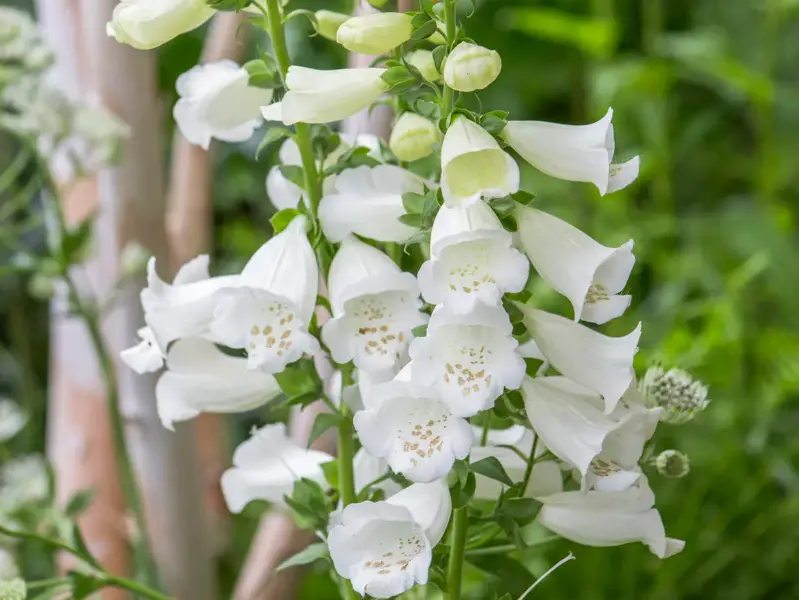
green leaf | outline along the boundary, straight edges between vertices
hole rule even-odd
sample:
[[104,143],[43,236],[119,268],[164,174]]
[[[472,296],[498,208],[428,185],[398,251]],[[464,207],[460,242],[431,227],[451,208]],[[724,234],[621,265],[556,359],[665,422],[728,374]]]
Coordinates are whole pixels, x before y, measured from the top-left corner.
[[425,244],[430,242],[430,230],[420,230],[409,238],[405,243],[406,254],[407,252],[407,247],[414,244]]
[[74,518],[80,515],[88,508],[92,501],[94,496],[94,489],[91,488],[79,491],[72,496],[65,507],[65,512],[68,517]]
[[476,488],[476,478],[473,472],[470,471],[466,477],[464,484],[461,486],[456,486],[450,490],[452,499],[452,504],[453,508],[461,508],[467,505],[473,496]]
[[481,119],[481,127],[493,135],[498,135],[504,129],[507,124],[507,121],[496,116],[486,114]]
[[326,529],[329,516],[329,509],[326,496],[321,486],[314,481],[305,478],[295,481],[291,496],[284,496],[284,501],[292,510],[295,520],[299,526],[305,529],[315,530]]
[[517,597],[525,592],[534,582],[535,578],[521,562],[506,556],[496,554],[490,555],[467,556],[467,561],[479,569],[487,573],[498,580],[500,591],[505,591]]
[[412,19],[411,24],[414,29],[417,29],[422,26],[431,21],[431,17],[424,12],[416,13]]
[[93,575],[70,570],[67,575],[70,581],[72,588],[72,593],[71,598],[75,600],[81,600],[88,597],[105,586],[105,581]]
[[305,184],[304,173],[302,167],[295,165],[280,165],[279,168],[283,176],[290,181],[302,189],[305,189]]
[[427,20],[424,24],[414,30],[410,38],[417,41],[425,39],[429,37],[434,34],[437,30],[437,26],[435,21],[431,20]]
[[510,487],[514,485],[514,483],[508,475],[499,460],[495,457],[488,457],[471,464],[471,469],[475,472],[489,478],[500,482]]
[[74,228],[65,233],[61,243],[61,257],[62,265],[66,266],[82,262],[88,249],[93,228],[93,218],[89,217],[84,220]]
[[509,517],[515,520],[521,525],[527,525],[533,521],[542,507],[542,503],[532,498],[511,498],[503,502],[500,506],[497,512],[500,515]]
[[307,445],[309,446],[329,429],[332,428],[337,427],[346,420],[344,417],[339,414],[333,413],[321,413],[316,418],[309,435]]
[[274,214],[270,219],[270,223],[273,227],[274,235],[277,235],[286,229],[293,219],[301,214],[299,210],[292,208],[286,208],[288,209],[283,209]]
[[447,49],[445,45],[439,45],[432,51],[432,55],[436,69],[440,74],[442,71],[442,65],[445,58],[447,54]]
[[409,192],[402,195],[402,199],[403,205],[407,213],[412,214],[423,214],[425,209],[426,199],[425,195]]
[[310,405],[319,400],[320,394],[315,391],[311,391],[290,398],[285,404],[287,406],[296,406],[305,407]]
[[425,323],[424,325],[420,325],[412,329],[412,333],[414,337],[422,337],[426,336],[427,332],[427,326]]
[[78,525],[73,522],[72,521],[71,526],[70,538],[68,542],[81,556],[82,559],[90,565],[99,569],[100,567],[98,562],[91,553],[86,545]]
[[335,461],[329,461],[321,465],[322,470],[324,474],[326,481],[331,488],[336,488],[338,485],[339,474],[338,461],[334,460]]
[[500,218],[506,217],[512,214],[515,208],[515,203],[512,197],[510,195],[499,198],[494,198],[489,201],[489,205]]
[[283,139],[291,135],[291,131],[284,127],[274,125],[267,128],[263,137],[255,153],[255,158],[257,161],[262,151],[270,145]]
[[402,215],[398,218],[400,222],[411,227],[423,228],[425,224],[425,218],[420,214],[406,214]]
[[255,87],[270,89],[280,87],[282,83],[278,72],[270,65],[261,59],[254,59],[244,64],[243,67],[249,74],[249,85]]
[[284,17],[283,22],[286,23],[290,20],[297,17],[302,16],[306,17],[309,21],[317,34],[319,31],[319,25],[318,20],[314,12],[306,9],[296,9]]
[[284,394],[290,397],[299,396],[309,392],[313,392],[320,396],[322,389],[322,383],[317,372],[313,360],[309,358],[304,358],[289,365],[281,372],[275,375],[276,380]]
[[465,483],[469,473],[469,467],[468,463],[463,460],[456,460],[453,465],[453,471],[457,480],[459,485],[462,487]]
[[518,192],[511,194],[511,198],[516,202],[520,204],[525,206],[530,204],[536,197],[535,195],[527,191],[523,190],[519,190]]
[[327,543],[319,542],[311,545],[282,562],[277,569],[278,572],[292,567],[307,565],[321,559],[327,559],[329,555]]

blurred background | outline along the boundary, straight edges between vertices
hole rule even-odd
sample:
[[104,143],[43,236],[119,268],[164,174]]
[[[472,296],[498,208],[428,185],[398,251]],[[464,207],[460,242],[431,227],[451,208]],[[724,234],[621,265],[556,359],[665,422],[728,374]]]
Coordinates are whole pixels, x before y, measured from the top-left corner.
[[[529,550],[523,558],[539,573],[572,550],[577,557],[535,592],[548,599],[689,600],[787,600],[799,598],[799,187],[799,0],[482,0],[466,24],[468,35],[480,44],[498,50],[504,62],[500,78],[480,96],[483,108],[508,110],[514,120],[535,119],[577,124],[595,121],[612,105],[619,161],[641,154],[642,172],[634,186],[602,198],[592,186],[556,181],[530,170],[523,173],[523,187],[536,193],[539,206],[577,225],[608,246],[635,239],[637,263],[630,281],[633,309],[607,329],[610,334],[627,333],[639,319],[645,324],[638,361],[639,373],[654,362],[685,368],[710,386],[711,406],[697,420],[679,427],[660,427],[656,449],[676,448],[691,456],[691,473],[680,481],[651,477],[668,535],[688,541],[684,552],[661,563],[641,545],[599,550],[561,542]],[[22,404],[31,421],[0,458],[45,452],[50,344],[48,302],[31,298],[32,277],[7,267],[16,252],[41,253],[46,242],[41,227],[31,226],[20,237],[17,220],[0,223],[0,394]],[[254,158],[260,135],[244,145],[217,145],[212,150],[213,273],[237,270],[270,234],[271,209],[264,187],[266,172],[276,161],[277,146]],[[166,144],[173,134],[169,108],[176,101],[175,79],[198,62],[207,28],[182,36],[158,50],[157,75]],[[348,59],[340,47],[312,33],[306,20],[292,19],[289,40],[296,63],[322,68],[342,67]],[[232,520],[230,539],[218,558],[220,586],[229,594],[261,513],[257,506]],[[262,412],[225,420],[227,452],[245,437],[250,426],[275,417]],[[309,600],[337,599],[335,588],[322,570],[309,575],[300,597]],[[49,572],[52,558],[39,551],[23,555],[22,570],[43,577]],[[295,7],[349,11],[348,2],[290,0]],[[13,162],[15,147],[0,137],[0,173]],[[32,202],[25,214],[36,222],[37,203]],[[249,53],[267,41],[254,38]],[[28,2],[13,2],[19,7],[34,10]],[[501,592],[501,578],[491,582]],[[473,598],[489,598],[476,590]]]

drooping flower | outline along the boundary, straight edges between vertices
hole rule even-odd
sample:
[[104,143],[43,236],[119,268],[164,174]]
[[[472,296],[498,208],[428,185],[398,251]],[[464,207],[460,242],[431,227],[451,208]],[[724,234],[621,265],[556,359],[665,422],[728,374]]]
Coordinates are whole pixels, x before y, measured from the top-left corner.
[[441,480],[426,484],[414,484],[386,501],[357,503],[345,507],[339,523],[330,530],[328,544],[335,568],[339,575],[351,581],[356,592],[378,598],[388,598],[401,594],[417,584],[423,585],[427,583],[433,548],[443,536],[452,510],[448,487]]
[[468,417],[492,407],[505,388],[516,389],[521,386],[526,367],[523,359],[515,351],[519,343],[512,337],[512,325],[506,312],[500,307],[477,304],[472,312],[465,314],[456,313],[446,305],[440,305],[434,310],[429,323],[426,337],[414,339],[410,347],[412,380],[419,385],[434,387],[455,416]]
[[397,158],[402,161],[410,162],[421,159],[433,153],[441,138],[441,134],[437,124],[432,121],[413,112],[404,112],[397,120],[393,128],[389,141],[389,147]]
[[708,406],[710,402],[707,398],[708,387],[700,381],[695,379],[688,373],[680,369],[672,369],[665,371],[662,367],[656,366],[648,369],[641,383],[641,391],[648,406],[658,406],[664,409],[660,417],[663,422],[674,424],[682,424],[691,420]]
[[570,181],[589,182],[595,184],[602,195],[619,190],[627,186],[637,178],[639,167],[638,156],[622,164],[612,164],[615,148],[614,130],[611,122],[613,112],[610,108],[606,115],[598,122],[588,125],[576,126],[538,121],[509,121],[500,135],[523,159],[547,175]]
[[[280,373],[286,365],[299,359],[304,354],[312,354],[318,351],[318,341],[307,332],[315,307],[319,274],[315,255],[305,232],[306,218],[299,215],[279,234],[270,239],[258,252],[258,263],[264,266],[259,272],[251,275],[260,279],[258,287],[246,285],[220,290],[214,295],[217,303],[210,328],[214,337],[230,347],[247,349],[249,369],[259,368],[268,373]],[[249,263],[242,272],[242,278],[246,283],[251,273]]]
[[360,68],[323,71],[297,66],[290,66],[285,83],[288,91],[281,101],[262,108],[262,115],[268,121],[281,121],[288,126],[298,122],[313,123],[327,123],[340,120],[352,115],[369,106],[388,90],[388,85],[380,78],[385,69],[373,68]]
[[228,507],[232,513],[240,513],[249,502],[255,500],[264,500],[281,505],[285,496],[290,496],[295,482],[301,479],[309,479],[322,485],[326,482],[321,465],[334,460],[332,456],[324,452],[303,448],[288,437],[284,423],[278,423],[265,426],[252,432],[251,437],[236,448],[233,457],[233,467],[226,470],[221,477],[220,485]]
[[441,184],[444,200],[449,207],[468,206],[482,199],[499,198],[519,191],[520,174],[518,165],[510,155],[502,150],[498,142],[484,129],[461,115],[452,122],[444,137],[441,153]]
[[138,344],[120,352],[120,357],[126,365],[137,373],[142,374],[158,371],[163,367],[166,356],[160,347],[153,331],[150,327],[144,327],[137,330],[137,335],[141,340]]
[[524,316],[524,322],[543,356],[564,376],[588,389],[601,395],[605,402],[605,414],[612,412],[621,397],[627,390],[634,376],[632,364],[641,332],[640,324],[627,336],[616,338],[603,335],[569,319],[533,308],[529,305],[517,303]]
[[578,229],[559,219],[532,207],[517,207],[516,216],[522,247],[541,277],[553,288],[567,297],[574,307],[575,319],[602,324],[623,314],[630,304],[631,296],[619,294],[626,284],[635,261],[632,251],[633,244],[632,239],[617,249],[603,246]]
[[403,272],[387,255],[353,237],[346,237],[330,266],[328,282],[333,318],[323,326],[322,337],[336,362],[343,363],[353,360],[358,369],[368,372],[395,371],[405,353],[412,336],[412,328],[424,323],[427,317],[419,312],[418,285],[412,274]]
[[202,0],[122,0],[114,9],[111,21],[107,25],[107,34],[120,42],[142,50],[151,49],[161,45],[182,34],[197,28],[211,18],[215,12]]
[[249,86],[249,71],[229,59],[195,66],[177,79],[177,90],[180,97],[174,108],[173,115],[182,134],[190,143],[208,149],[212,139],[230,142],[242,142],[248,140],[262,121],[260,106],[271,102],[272,90]]
[[274,377],[259,370],[248,370],[246,359],[227,355],[216,348],[213,343],[196,338],[178,340],[170,347],[167,359],[168,370],[160,377],[156,386],[157,410],[163,425],[172,431],[175,422],[190,420],[203,412],[218,413],[233,413],[247,411],[266,404],[280,393],[280,389]]
[[334,182],[335,190],[323,197],[319,205],[319,217],[326,237],[336,244],[352,233],[378,241],[404,243],[419,231],[415,228],[401,223],[398,218],[406,213],[401,196],[407,192],[424,193],[424,180],[408,171],[392,165],[380,165],[374,167],[362,166],[342,171]]
[[337,29],[336,41],[350,51],[368,55],[378,55],[392,50],[403,44],[410,39],[413,29],[411,16],[404,13],[387,12],[363,15],[351,18],[346,21]]
[[523,254],[512,247],[512,235],[505,230],[492,210],[481,201],[464,208],[441,207],[435,219],[431,233],[432,258],[423,264],[418,273],[420,289],[425,300],[432,304],[446,304],[456,312],[469,313],[478,301],[495,306],[506,292],[520,292],[524,287],[529,275],[529,263]]
[[488,87],[498,76],[501,70],[502,64],[501,58],[498,52],[467,42],[460,42],[448,55],[443,66],[443,76],[447,86],[457,91],[464,92],[471,92]]

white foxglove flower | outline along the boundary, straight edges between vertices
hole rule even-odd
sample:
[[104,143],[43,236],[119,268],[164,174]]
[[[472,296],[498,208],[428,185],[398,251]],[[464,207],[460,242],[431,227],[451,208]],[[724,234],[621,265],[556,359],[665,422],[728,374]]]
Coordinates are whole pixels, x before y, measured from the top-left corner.
[[260,371],[247,369],[247,359],[225,355],[210,342],[195,338],[178,340],[170,347],[167,359],[168,370],[160,377],[156,386],[157,410],[163,425],[168,429],[174,429],[174,423],[189,420],[204,412],[219,413],[229,413],[244,412],[264,405],[280,393],[280,389],[274,377]]
[[519,191],[520,174],[518,165],[510,155],[502,150],[498,142],[483,128],[466,118],[461,116],[454,120],[445,134],[441,151],[441,186],[445,203],[453,207],[470,205],[482,199],[499,198]]
[[211,18],[215,12],[202,0],[122,0],[115,8],[111,20],[107,25],[107,34],[120,42],[142,50],[151,49],[161,45],[182,34],[197,28]]
[[127,366],[137,373],[142,374],[158,371],[163,367],[166,356],[156,340],[153,330],[149,327],[143,327],[138,330],[137,334],[141,341],[140,343],[120,352],[120,357]]
[[432,304],[448,304],[455,312],[470,312],[478,301],[492,306],[499,303],[503,294],[519,292],[524,288],[529,274],[529,264],[527,258],[520,252],[512,247],[512,235],[505,230],[492,210],[481,201],[460,209],[442,206],[435,218],[431,233],[432,258],[423,264],[418,273],[420,290],[426,301]]
[[28,418],[16,402],[8,399],[4,399],[0,398],[0,444],[4,443],[16,436],[27,423]]
[[632,363],[641,333],[640,323],[628,336],[616,338],[604,335],[571,320],[521,304],[516,305],[524,314],[524,322],[542,354],[562,375],[602,396],[605,402],[605,414],[610,413],[627,390],[634,376]]
[[578,491],[565,492],[537,498],[544,504],[538,516],[539,522],[553,532],[567,539],[585,545],[602,547],[615,546],[638,541],[645,544],[658,558],[666,558],[680,552],[684,546],[684,542],[666,537],[665,530],[659,513],[654,507],[654,496],[643,475],[637,485],[620,492],[607,493],[592,491],[585,493]]
[[288,126],[298,122],[313,123],[327,123],[340,120],[350,116],[369,106],[388,90],[388,86],[380,77],[386,70],[377,68],[356,68],[325,71],[296,66],[291,66],[288,71],[286,82],[287,92],[281,101],[262,108],[262,115],[268,121],[281,121]]
[[361,166],[341,172],[335,180],[335,191],[324,196],[319,205],[319,216],[325,236],[336,244],[352,233],[378,241],[404,243],[417,233],[418,229],[401,223],[398,218],[406,213],[401,196],[407,192],[424,193],[424,180],[408,171],[392,165],[380,165],[375,167]]
[[413,29],[411,16],[404,13],[387,12],[381,13],[368,14],[351,18],[341,24],[337,31],[336,41],[347,49],[353,52],[369,55],[378,55],[394,49],[403,44],[410,39]]
[[599,122],[587,125],[576,126],[538,121],[509,121],[500,135],[523,159],[547,175],[570,181],[589,182],[595,184],[602,195],[625,188],[636,179],[639,171],[639,160],[637,156],[624,164],[612,164],[615,148],[614,130],[611,122],[613,112],[611,108]]
[[553,288],[567,297],[574,307],[575,319],[601,324],[622,315],[630,304],[631,296],[619,294],[626,284],[635,261],[632,251],[633,244],[632,239],[617,249],[603,246],[581,231],[562,220],[531,207],[519,207],[516,214],[522,247],[541,277]]
[[272,100],[272,90],[249,86],[249,71],[229,59],[195,66],[177,79],[177,90],[180,97],[174,108],[173,115],[182,134],[190,143],[208,149],[212,139],[230,142],[242,142],[248,140],[262,121],[260,107]]
[[457,91],[470,92],[487,88],[499,75],[502,65],[502,61],[498,52],[467,42],[460,42],[448,55],[443,66],[443,75],[446,85]]
[[[299,359],[304,354],[313,354],[319,350],[318,341],[307,332],[315,307],[319,274],[315,255],[305,232],[306,217],[298,216],[279,234],[270,239],[259,251],[259,262],[264,268],[252,275],[261,280],[258,287],[242,286],[221,290],[215,294],[217,303],[210,329],[215,338],[228,346],[247,349],[249,369],[259,368],[268,373],[280,373],[286,365]],[[250,271],[248,265],[242,272],[242,280],[249,279]]]
[[512,325],[506,312],[501,308],[478,304],[470,314],[458,314],[445,305],[438,306],[431,316],[426,337],[414,339],[410,347],[412,380],[419,385],[434,387],[455,416],[468,417],[493,407],[495,401],[503,392],[504,388],[515,389],[521,386],[526,367],[523,358],[515,352],[518,343],[512,336]]
[[334,460],[332,456],[324,452],[304,448],[292,441],[287,434],[285,424],[279,423],[265,426],[253,432],[250,438],[237,447],[233,456],[233,467],[224,472],[220,481],[221,488],[229,509],[233,513],[240,513],[249,502],[255,500],[264,500],[276,504],[283,504],[284,496],[291,495],[295,481],[305,478],[325,486],[325,478],[321,465]]
[[344,239],[330,266],[328,282],[333,318],[323,326],[322,337],[336,362],[343,363],[353,360],[359,370],[374,373],[394,371],[404,357],[412,335],[412,329],[426,321],[426,316],[419,312],[418,285],[413,275],[404,272],[384,253],[352,237]]
[[368,594],[375,598],[390,598],[411,589],[415,584],[427,584],[433,546],[443,537],[451,511],[449,492],[444,483],[439,481],[427,484],[415,484],[386,501],[351,504],[344,509],[339,523],[330,529],[328,544],[335,568],[339,575],[351,581],[354,589],[362,595]]

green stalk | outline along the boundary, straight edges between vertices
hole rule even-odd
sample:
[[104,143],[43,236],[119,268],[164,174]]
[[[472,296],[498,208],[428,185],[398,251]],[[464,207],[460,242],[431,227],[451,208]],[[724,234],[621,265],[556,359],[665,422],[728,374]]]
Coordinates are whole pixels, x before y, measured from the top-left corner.
[[353,461],[354,453],[354,447],[352,431],[350,419],[346,418],[338,428],[338,476],[339,490],[344,507],[356,501],[356,494],[355,490]]
[[453,510],[451,537],[451,546],[448,567],[447,580],[448,584],[449,600],[461,600],[462,578],[462,573],[465,554],[467,535],[469,522],[468,511],[468,506]]
[[523,480],[522,493],[523,495],[526,490],[531,478],[535,463],[535,456],[537,449],[539,439],[538,435],[535,435],[534,440],[530,454],[527,463]]
[[[443,0],[447,50],[448,48],[448,54],[455,39],[456,35],[456,0]],[[442,118],[448,118],[454,106],[454,90],[444,83],[443,101],[442,110]]]

